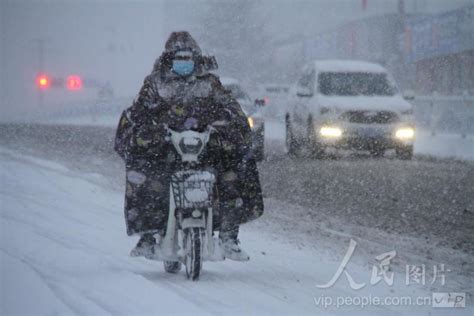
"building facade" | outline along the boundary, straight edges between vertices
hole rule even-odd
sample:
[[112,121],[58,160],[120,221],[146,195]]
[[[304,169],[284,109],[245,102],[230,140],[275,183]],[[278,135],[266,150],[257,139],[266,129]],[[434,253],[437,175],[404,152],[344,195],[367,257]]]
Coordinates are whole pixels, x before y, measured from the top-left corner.
[[425,94],[437,93],[447,95],[474,94],[474,6],[470,6],[434,16],[408,19],[405,24],[404,32],[400,34],[399,41],[404,60],[413,70],[414,82],[417,92]]
[[474,94],[474,5],[436,15],[406,14],[402,12],[362,19],[345,24],[331,31],[304,38],[296,39],[276,47],[274,54],[274,63],[283,67],[290,65],[287,69],[281,70],[289,73],[294,73],[297,66],[315,59],[353,59],[371,61],[381,64],[391,71],[402,89],[414,89],[419,94],[429,94],[436,93],[448,95]]

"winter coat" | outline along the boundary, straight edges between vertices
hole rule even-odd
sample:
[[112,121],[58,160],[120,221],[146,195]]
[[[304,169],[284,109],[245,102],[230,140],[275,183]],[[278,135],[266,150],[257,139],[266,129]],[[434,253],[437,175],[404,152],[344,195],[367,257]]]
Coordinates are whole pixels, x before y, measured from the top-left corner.
[[[166,44],[164,53],[155,63],[152,73],[146,77],[138,96],[130,107],[123,111],[117,129],[114,148],[126,163],[125,219],[129,235],[160,230],[166,227],[169,204],[169,182],[177,156],[166,138],[161,124],[173,125],[192,117],[204,125],[213,124],[217,131],[211,142],[220,148],[213,153],[219,156],[218,181],[218,189],[221,205],[232,205],[233,218],[238,225],[262,216],[263,210],[263,202],[257,167],[251,151],[251,131],[246,117],[237,101],[232,97],[229,91],[225,90],[217,77],[206,70],[200,48],[187,32],[172,33]],[[196,68],[190,77],[181,77],[171,72],[171,58],[178,49],[190,49],[193,53]]]

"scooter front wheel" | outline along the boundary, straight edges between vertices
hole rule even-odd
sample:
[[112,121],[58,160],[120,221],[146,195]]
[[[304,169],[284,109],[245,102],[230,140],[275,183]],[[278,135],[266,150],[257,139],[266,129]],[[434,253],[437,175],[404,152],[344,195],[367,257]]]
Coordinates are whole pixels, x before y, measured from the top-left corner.
[[185,242],[184,242],[186,254],[185,257],[185,261],[186,273],[188,278],[194,281],[198,280],[202,269],[202,244],[203,229],[194,227],[195,228],[189,228],[184,231]]

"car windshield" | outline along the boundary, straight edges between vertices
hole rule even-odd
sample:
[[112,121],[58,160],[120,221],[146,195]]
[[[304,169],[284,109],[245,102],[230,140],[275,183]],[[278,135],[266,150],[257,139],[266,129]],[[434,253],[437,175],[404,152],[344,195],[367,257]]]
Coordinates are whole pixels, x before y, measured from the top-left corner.
[[362,72],[358,73],[354,72],[346,73],[336,73],[328,72],[326,73],[320,73],[318,80],[320,93],[324,95],[337,96],[354,96],[358,95],[373,96],[393,96],[396,92],[396,88],[388,79],[386,74],[380,73],[364,73]]
[[235,84],[230,84],[232,85],[226,85],[225,88],[231,91],[232,95],[237,99],[247,99],[248,97],[244,91],[242,90],[240,86]]
[[250,113],[252,113],[256,111],[256,109],[253,103],[250,98],[240,86],[236,84],[231,84],[224,87],[229,90],[230,90],[232,94],[237,100],[245,112]]

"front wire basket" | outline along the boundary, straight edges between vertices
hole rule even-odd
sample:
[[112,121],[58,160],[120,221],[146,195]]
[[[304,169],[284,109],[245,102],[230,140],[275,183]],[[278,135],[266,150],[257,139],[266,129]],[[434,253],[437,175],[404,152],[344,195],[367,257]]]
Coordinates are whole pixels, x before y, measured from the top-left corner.
[[[195,171],[182,171],[175,174],[171,177],[171,185],[175,202],[177,208],[206,208],[211,207],[212,203],[214,180],[214,175],[208,171]],[[189,201],[186,195],[187,190],[194,189],[202,189],[203,187],[206,192],[208,197],[200,201]]]

